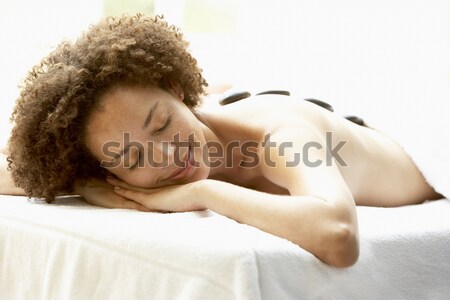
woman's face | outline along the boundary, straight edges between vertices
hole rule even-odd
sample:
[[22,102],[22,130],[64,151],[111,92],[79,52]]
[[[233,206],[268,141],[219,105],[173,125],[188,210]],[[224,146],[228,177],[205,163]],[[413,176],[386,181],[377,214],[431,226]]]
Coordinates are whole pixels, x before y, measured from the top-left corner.
[[[207,178],[209,174],[209,169],[202,161],[202,149],[206,142],[202,129],[201,124],[190,110],[182,101],[184,96],[181,90],[176,85],[166,91],[156,87],[145,87],[133,85],[119,85],[112,88],[100,98],[100,108],[91,115],[86,125],[86,137],[85,142],[88,149],[102,164],[102,166],[119,178],[132,185],[145,188],[150,188],[191,182]],[[195,160],[197,166],[191,166]],[[188,167],[187,161],[192,163]]]

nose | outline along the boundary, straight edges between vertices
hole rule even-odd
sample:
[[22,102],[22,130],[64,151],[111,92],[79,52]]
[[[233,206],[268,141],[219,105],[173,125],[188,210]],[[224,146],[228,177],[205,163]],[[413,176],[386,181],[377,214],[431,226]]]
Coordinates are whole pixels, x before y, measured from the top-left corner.
[[172,165],[174,161],[175,155],[178,155],[177,150],[177,148],[175,144],[168,142],[154,142],[152,148],[149,153],[153,153],[153,158],[151,154],[149,158],[149,159],[154,161],[161,165],[166,167]]

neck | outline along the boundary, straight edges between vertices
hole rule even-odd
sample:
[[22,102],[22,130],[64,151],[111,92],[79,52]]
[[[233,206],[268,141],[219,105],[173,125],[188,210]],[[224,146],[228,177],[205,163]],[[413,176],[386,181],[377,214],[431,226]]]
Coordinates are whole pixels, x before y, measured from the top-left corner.
[[[218,158],[214,157],[211,161],[211,164],[214,165],[221,163],[220,166],[210,166],[210,172],[208,178],[216,178],[221,179],[232,178],[236,173],[239,167],[234,161],[239,157],[235,156],[240,154],[235,153],[235,152],[231,153],[227,150],[227,146],[230,142],[215,128],[213,118],[206,113],[197,111],[194,114],[199,121],[205,138],[206,143],[210,145],[215,145],[212,148],[213,153],[217,153]],[[232,167],[226,167],[226,163],[227,159],[233,159]],[[223,155],[219,156],[219,154],[220,153]],[[221,149],[217,148],[221,146]]]

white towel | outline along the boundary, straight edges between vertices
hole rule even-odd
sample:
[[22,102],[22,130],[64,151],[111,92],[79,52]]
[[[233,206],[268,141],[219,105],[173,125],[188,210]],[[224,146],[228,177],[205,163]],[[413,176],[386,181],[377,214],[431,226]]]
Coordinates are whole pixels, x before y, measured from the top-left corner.
[[448,299],[450,287],[450,201],[445,199],[422,204],[393,208],[357,207],[360,230],[361,251],[359,260],[354,266],[344,269],[333,268],[321,262],[313,255],[288,241],[208,211],[191,213],[161,214],[118,209],[113,210],[90,206],[76,199],[60,199],[55,204],[31,203],[23,197],[0,195],[0,299],[224,299]]

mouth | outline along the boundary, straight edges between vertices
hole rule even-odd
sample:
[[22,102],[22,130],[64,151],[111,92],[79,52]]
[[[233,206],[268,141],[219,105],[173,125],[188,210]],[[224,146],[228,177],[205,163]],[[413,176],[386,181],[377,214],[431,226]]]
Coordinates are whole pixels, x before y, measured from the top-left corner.
[[194,164],[194,157],[192,147],[189,143],[189,147],[185,157],[183,161],[184,165],[184,167],[179,168],[173,172],[171,176],[167,179],[180,179],[185,178],[190,174]]

